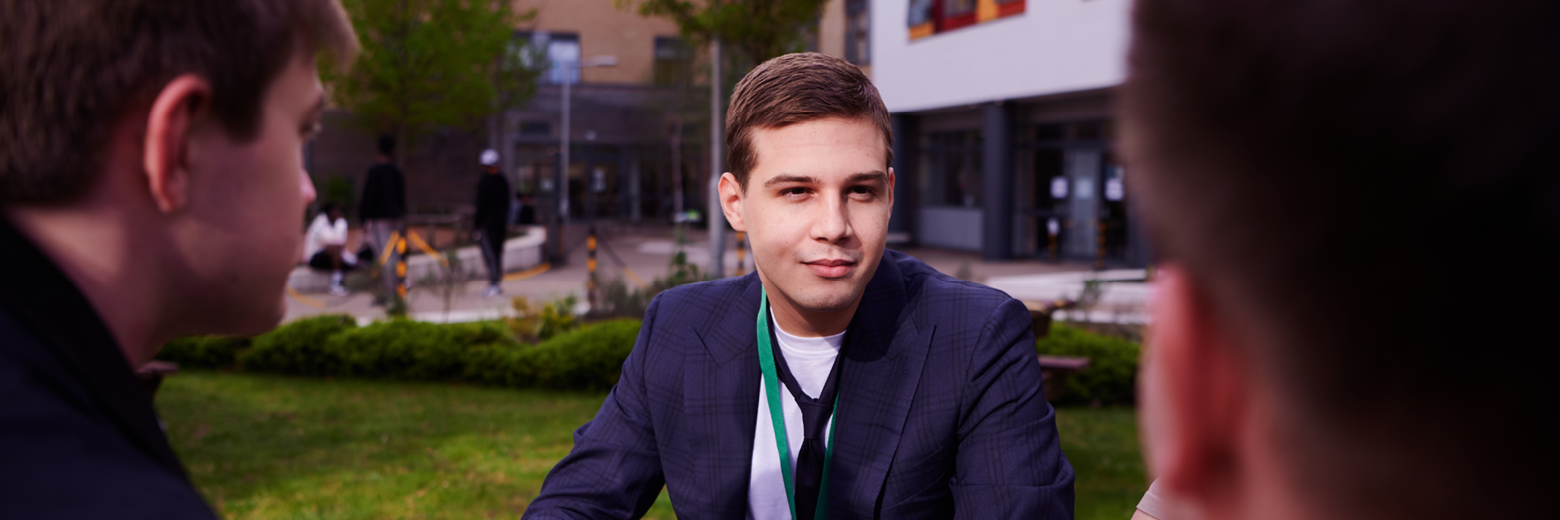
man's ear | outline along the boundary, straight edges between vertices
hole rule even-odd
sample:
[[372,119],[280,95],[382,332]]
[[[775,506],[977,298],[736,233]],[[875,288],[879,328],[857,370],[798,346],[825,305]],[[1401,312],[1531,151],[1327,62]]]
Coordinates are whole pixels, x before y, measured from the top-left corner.
[[721,208],[727,220],[735,231],[747,232],[747,227],[743,217],[744,193],[740,184],[732,173],[726,172],[722,176],[719,183],[719,191]]
[[195,75],[186,74],[173,79],[158,94],[154,100],[148,115],[143,154],[143,167],[151,196],[160,211],[167,213],[178,211],[186,204],[190,173],[189,162],[192,132],[197,122],[210,110],[211,88],[207,81]]
[[887,170],[887,191],[886,195],[888,199],[890,208],[892,208],[894,201],[894,196],[896,180],[895,170],[890,166]]
[[1139,389],[1145,457],[1160,485],[1189,505],[1204,510],[1226,509],[1239,492],[1244,455],[1241,429],[1251,427],[1247,415],[1253,378],[1237,352],[1228,328],[1212,310],[1206,295],[1182,267],[1172,264],[1162,266],[1156,273],[1153,320]]

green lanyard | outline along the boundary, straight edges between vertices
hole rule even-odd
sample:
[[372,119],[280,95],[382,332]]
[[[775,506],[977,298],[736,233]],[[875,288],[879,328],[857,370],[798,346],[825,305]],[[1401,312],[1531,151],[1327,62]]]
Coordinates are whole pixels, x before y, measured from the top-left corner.
[[[757,319],[757,334],[759,355],[768,406],[771,416],[782,473],[792,518],[797,518],[793,474],[783,411],[783,402],[779,391],[780,385],[769,332],[767,294],[761,287],[761,304]],[[821,478],[818,502],[815,516],[815,520],[827,520],[830,476],[832,466],[834,433],[838,426],[837,421],[830,425]],[[838,415],[838,391],[836,397],[833,417]]]

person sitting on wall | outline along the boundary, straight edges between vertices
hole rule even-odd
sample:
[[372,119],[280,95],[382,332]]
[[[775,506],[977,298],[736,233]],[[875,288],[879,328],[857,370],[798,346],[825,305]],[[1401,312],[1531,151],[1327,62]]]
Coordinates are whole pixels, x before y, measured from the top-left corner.
[[328,290],[330,294],[340,296],[348,293],[343,284],[344,271],[352,270],[357,265],[357,255],[346,250],[348,234],[348,224],[339,207],[333,202],[327,202],[321,206],[321,210],[309,227],[305,236],[304,259],[311,268],[332,273]]

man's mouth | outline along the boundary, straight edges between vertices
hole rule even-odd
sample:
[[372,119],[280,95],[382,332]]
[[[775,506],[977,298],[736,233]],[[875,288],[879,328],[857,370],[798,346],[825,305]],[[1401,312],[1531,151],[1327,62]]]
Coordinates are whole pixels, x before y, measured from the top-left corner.
[[844,259],[824,259],[807,262],[804,262],[812,273],[819,277],[829,279],[845,277],[850,274],[857,262]]

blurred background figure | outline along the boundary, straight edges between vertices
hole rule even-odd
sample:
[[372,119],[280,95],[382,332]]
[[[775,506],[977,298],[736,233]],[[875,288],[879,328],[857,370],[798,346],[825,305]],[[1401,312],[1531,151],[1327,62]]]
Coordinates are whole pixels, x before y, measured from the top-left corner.
[[375,304],[384,304],[382,300],[396,294],[396,286],[399,280],[394,268],[400,258],[390,242],[391,232],[398,232],[404,235],[405,229],[404,221],[407,211],[404,174],[395,162],[396,146],[395,139],[389,136],[380,136],[378,140],[379,161],[368,170],[358,214],[364,225],[364,237],[372,247],[375,255],[373,261],[377,262],[386,255],[387,248],[391,248],[389,259],[379,271],[385,288],[386,297],[376,297]]
[[308,228],[305,236],[304,261],[312,268],[331,272],[329,294],[340,296],[348,293],[343,284],[344,271],[354,269],[358,260],[357,255],[346,250],[348,234],[348,224],[340,209],[335,203],[327,202],[322,205],[319,213]]
[[1172,518],[1385,519],[1553,518],[1552,494],[1560,485],[1560,394],[1553,389],[1556,276],[1509,278],[1511,266],[1547,262],[1560,238],[1560,95],[1560,30],[1560,3],[1542,0],[1388,0],[1361,2],[1270,0],[1140,0],[1135,7],[1129,69],[1120,107],[1132,184],[1161,260],[1140,391],[1143,445],[1159,496]]
[[483,171],[476,188],[476,211],[473,224],[489,275],[489,285],[484,291],[484,296],[498,296],[502,294],[501,282],[503,277],[503,252],[511,206],[509,184],[497,165],[500,158],[496,151],[489,149],[482,152],[479,158]]

